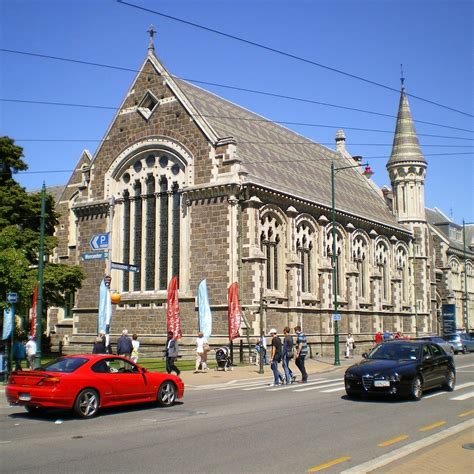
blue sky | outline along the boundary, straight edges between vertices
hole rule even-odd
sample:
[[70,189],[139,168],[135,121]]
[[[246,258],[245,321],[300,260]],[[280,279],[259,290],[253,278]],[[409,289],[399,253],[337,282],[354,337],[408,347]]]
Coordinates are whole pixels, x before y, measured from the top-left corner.
[[[216,0],[174,1],[128,0],[134,4],[216,29],[399,89],[401,62],[403,66],[407,92],[465,112],[471,116],[458,113],[413,98],[409,100],[414,119],[474,131],[474,25],[474,2],[451,0],[326,0]],[[1,0],[0,5],[0,48],[139,69],[146,55],[148,39],[146,31],[152,22],[157,29],[156,52],[170,72],[180,77],[259,90],[395,115],[398,108],[399,94],[328,70],[270,52],[109,0]],[[70,173],[53,171],[72,170],[85,147],[93,153],[114,116],[114,110],[0,102],[0,134],[11,136],[22,146],[31,172],[17,175],[20,182],[29,189],[39,188],[44,180],[48,186],[66,183]],[[118,108],[134,77],[134,73],[52,60],[0,51],[0,98],[96,105]],[[299,133],[333,148],[335,131],[345,127],[348,148],[352,155],[363,155],[375,171],[373,179],[380,186],[389,183],[385,165],[391,150],[395,119],[284,99],[278,99],[211,86],[201,86],[270,119],[322,125],[326,127],[288,126]],[[416,123],[422,149],[429,164],[426,185],[426,206],[439,208],[456,221],[473,221],[474,133]],[[355,131],[348,127],[383,130],[389,133]],[[75,141],[29,141],[38,139]]]

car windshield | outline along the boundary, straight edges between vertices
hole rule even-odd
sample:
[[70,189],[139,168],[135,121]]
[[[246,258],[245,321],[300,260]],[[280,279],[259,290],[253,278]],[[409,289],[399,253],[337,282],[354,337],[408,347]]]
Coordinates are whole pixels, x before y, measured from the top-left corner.
[[48,363],[35,370],[54,372],[61,372],[70,373],[76,370],[85,363],[89,360],[85,358],[59,358]]
[[451,335],[449,335],[445,336],[445,340],[450,341],[455,341],[459,339],[459,335],[455,334]]
[[375,359],[398,360],[416,360],[419,358],[420,348],[419,346],[411,344],[397,344],[385,343],[378,346],[371,351],[368,355],[368,359]]

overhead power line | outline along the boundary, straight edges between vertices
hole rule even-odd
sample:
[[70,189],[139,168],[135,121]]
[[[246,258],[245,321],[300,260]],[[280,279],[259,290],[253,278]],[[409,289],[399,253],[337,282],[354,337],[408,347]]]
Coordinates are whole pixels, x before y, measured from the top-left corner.
[[[316,162],[329,162],[332,160],[329,158],[325,158],[323,159],[305,159],[297,160],[299,159],[283,160],[273,160],[259,161],[253,160],[242,162],[243,167],[247,164],[257,164],[288,163],[293,163]],[[73,169],[69,169],[65,170],[47,170],[25,171],[19,171],[15,174],[38,174],[45,173],[70,173],[76,170]],[[469,155],[474,155],[474,152],[467,153],[444,153],[426,154],[423,156],[446,156]],[[383,159],[390,158],[387,154],[386,156],[373,156],[363,157],[364,161]],[[188,164],[188,166],[195,166],[192,164]]]
[[[117,0],[118,3],[133,8],[155,14],[162,17],[213,33],[268,51],[318,67],[373,85],[395,92],[400,93],[399,89],[394,88],[378,82],[332,67],[325,65],[321,63],[274,48],[240,37],[218,30],[166,14],[121,0]],[[474,115],[419,96],[407,93],[406,95],[415,99],[426,102],[469,117],[474,117]]]
[[[381,133],[386,133],[393,134],[394,130],[389,130],[362,128],[339,125],[333,125],[298,122],[276,120],[272,120],[261,118],[255,118],[237,117],[202,114],[191,115],[191,117],[215,118],[229,120],[238,120],[254,122],[262,122],[272,124],[272,123],[286,125],[303,126],[325,128],[331,128],[335,129],[340,128],[348,130]],[[98,105],[66,103],[47,101],[38,101],[18,99],[14,99],[0,98],[0,101],[33,104],[59,106],[73,107],[114,110],[119,110],[119,107],[102,106]],[[437,138],[474,141],[474,138],[457,137],[431,134],[417,133],[418,136],[432,137]],[[169,112],[155,111],[154,114],[166,114]]]
[[[193,83],[217,87],[260,95],[279,98],[335,108],[390,118],[397,118],[397,115],[388,114],[381,112],[319,101],[311,99],[298,97],[252,89],[189,78],[183,78],[175,75],[163,74],[163,76],[181,80]],[[80,60],[75,59],[22,51],[0,48],[0,51],[15,54],[23,55],[79,64],[137,73],[141,71],[137,69],[128,68],[106,64]],[[413,119],[413,122],[428,125],[471,133],[474,133],[474,130],[467,129],[425,121]],[[96,108],[109,108],[99,106]],[[16,101],[12,99],[9,101],[13,102]]]
[[[285,145],[302,145],[313,146],[318,145],[329,146],[333,146],[335,142],[298,142],[294,141],[284,142],[260,141],[238,141],[239,144]],[[15,142],[83,142],[102,142],[102,139],[49,139],[41,138],[43,139],[27,138],[15,138]],[[423,144],[422,147],[452,148],[474,148],[474,145],[459,145],[437,144]],[[394,143],[354,143],[350,142],[349,146],[369,146],[392,147]]]

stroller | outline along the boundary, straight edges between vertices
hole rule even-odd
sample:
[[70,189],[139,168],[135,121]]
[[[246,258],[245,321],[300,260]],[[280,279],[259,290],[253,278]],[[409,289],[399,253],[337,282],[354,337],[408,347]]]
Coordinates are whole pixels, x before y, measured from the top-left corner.
[[233,370],[232,365],[232,363],[230,355],[230,350],[229,348],[224,346],[225,347],[221,347],[216,350],[216,359],[217,365],[216,370],[220,370],[222,369],[225,371],[229,370]]

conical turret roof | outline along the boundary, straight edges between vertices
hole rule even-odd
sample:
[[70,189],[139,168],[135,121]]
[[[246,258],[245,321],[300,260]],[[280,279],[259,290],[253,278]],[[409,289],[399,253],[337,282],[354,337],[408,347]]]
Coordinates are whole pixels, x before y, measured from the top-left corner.
[[411,162],[416,161],[426,163],[426,161],[421,151],[407,98],[404,88],[402,86],[397,121],[391,155],[387,165],[388,166],[396,163],[410,161]]

